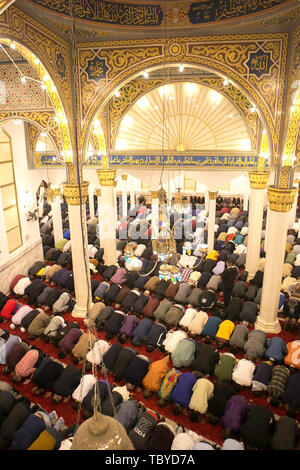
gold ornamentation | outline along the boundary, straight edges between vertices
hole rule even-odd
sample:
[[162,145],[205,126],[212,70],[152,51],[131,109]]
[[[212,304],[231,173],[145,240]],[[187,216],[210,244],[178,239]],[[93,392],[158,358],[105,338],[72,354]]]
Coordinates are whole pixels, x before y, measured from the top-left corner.
[[300,117],[300,87],[294,100],[292,110],[290,114],[289,124],[288,129],[284,152],[284,164],[293,166],[293,158],[295,154],[296,146],[296,141],[299,127]]
[[288,188],[289,186],[289,178],[292,165],[283,165],[280,171],[280,185],[279,183],[280,188]]
[[97,188],[96,188],[95,192],[97,197],[101,197],[101,189]]
[[116,171],[114,170],[104,170],[98,169],[97,172],[98,179],[101,186],[113,186],[115,179],[116,175]]
[[268,196],[269,206],[271,210],[278,212],[287,212],[291,210],[297,190],[297,188],[289,189],[282,189],[276,188],[272,186],[268,186]]
[[267,185],[270,174],[269,172],[251,172],[249,173],[249,177],[250,187],[253,189],[265,189]]
[[[165,80],[162,78],[150,79],[136,78],[122,87],[119,91],[120,96],[114,96],[109,100],[110,132],[111,140],[109,144],[109,148],[115,148],[115,143],[119,126],[123,118],[133,104],[142,96],[148,92],[164,84],[171,82],[182,81],[181,77],[177,78],[173,77],[169,77]],[[239,110],[246,120],[251,140],[251,147],[253,152],[257,151],[258,147],[258,123],[259,121],[257,113],[250,113],[251,103],[247,98],[237,87],[230,85],[224,88],[223,79],[219,77],[211,77],[203,75],[193,77],[193,82],[209,86],[215,89],[224,95],[239,108]]]
[[[78,50],[80,65],[80,81],[82,132],[82,143],[87,141],[88,130],[94,117],[98,112],[102,112],[116,89],[120,89],[147,68],[162,65],[167,62],[171,64],[188,63],[192,66],[205,68],[228,78],[239,91],[246,96],[248,100],[255,104],[266,128],[268,127],[268,138],[270,138],[270,155],[278,155],[281,124],[280,116],[283,105],[283,95],[285,79],[288,38],[286,33],[241,35],[172,38],[166,46],[163,39],[154,39],[139,41],[134,40],[128,41],[92,43],[79,45]],[[88,81],[84,71],[87,61],[98,54],[106,58],[108,69],[106,79],[100,80],[96,86]],[[274,63],[268,73],[258,77],[249,74],[249,69],[246,64],[252,54],[260,50],[266,54],[270,54],[270,60]],[[179,44],[178,55],[171,55],[170,48],[175,44]]]
[[209,199],[212,200],[216,200],[218,193],[218,191],[208,191],[209,195]]
[[13,3],[14,3],[15,0],[1,0],[0,3],[0,14],[1,14]]
[[122,174],[121,177],[123,181],[127,181],[127,179],[128,175],[126,174]]
[[152,199],[158,199],[158,191],[151,191],[151,195]]
[[[3,13],[1,24],[1,33],[7,37],[13,37],[15,40],[16,51],[25,57],[38,74],[40,78],[45,84],[53,106],[57,115],[59,122],[65,156],[65,161],[72,161],[71,142],[73,131],[73,122],[71,92],[70,94],[72,80],[69,47],[68,43],[48,29],[43,26],[25,13],[13,5]],[[65,77],[58,76],[56,62],[58,53],[64,58],[66,67],[66,72]],[[11,40],[2,38],[1,41],[6,44],[10,44]],[[40,59],[37,63],[36,58]]]
[[[89,182],[83,182],[80,186],[77,184],[63,184],[63,191],[68,205],[74,205],[85,204],[87,200],[88,194],[88,190]],[[81,199],[80,196],[80,191],[81,193]]]

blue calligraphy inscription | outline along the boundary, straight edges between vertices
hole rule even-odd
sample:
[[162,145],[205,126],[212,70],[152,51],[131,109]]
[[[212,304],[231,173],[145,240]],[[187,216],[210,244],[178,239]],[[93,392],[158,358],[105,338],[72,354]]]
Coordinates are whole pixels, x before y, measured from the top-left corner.
[[270,58],[270,53],[265,52],[261,50],[258,51],[250,54],[249,60],[246,63],[247,66],[250,74],[254,75],[258,78],[259,78],[263,75],[268,74],[270,69],[273,64],[273,63]]
[[[202,156],[192,155],[194,156],[178,155],[110,155],[109,160],[111,166],[121,166],[144,167],[156,167],[158,166],[173,167],[181,166],[186,167],[212,167],[235,168],[254,168],[257,166],[258,160],[256,156]],[[86,165],[101,165],[101,155],[95,155],[88,157]]]
[[192,24],[196,24],[228,20],[233,18],[237,18],[249,15],[252,15],[283,4],[288,3],[288,0],[203,0],[199,2],[191,3],[188,13],[189,20]]
[[[195,155],[191,156],[177,155],[116,155],[110,155],[109,160],[110,167],[127,166],[144,168],[151,167],[159,167],[163,166],[171,168],[180,166],[185,167],[192,167],[199,168],[201,167],[210,168],[208,167],[233,169],[242,168],[248,168],[252,169],[257,167],[258,157],[254,156],[201,156]],[[60,165],[55,155],[47,155],[36,152],[34,155],[34,167]],[[102,156],[97,154],[88,157],[84,164],[87,166],[102,166]]]
[[108,67],[106,66],[105,59],[101,59],[97,57],[93,59],[88,61],[88,65],[85,69],[87,73],[90,80],[93,80],[98,81],[105,78],[107,73]]
[[[74,12],[74,17],[81,20],[107,24],[130,26],[158,26],[162,24],[163,18],[163,12],[160,4],[150,4],[115,2],[96,0],[73,0]],[[69,0],[29,0],[33,3],[61,15],[70,16]]]
[[60,52],[56,57],[56,64],[58,73],[61,78],[65,78],[66,73],[66,69],[65,60],[62,54]]

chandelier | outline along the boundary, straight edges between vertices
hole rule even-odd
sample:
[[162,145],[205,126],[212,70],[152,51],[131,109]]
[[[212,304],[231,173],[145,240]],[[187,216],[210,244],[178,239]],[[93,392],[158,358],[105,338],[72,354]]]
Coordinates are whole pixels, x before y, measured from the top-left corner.
[[174,206],[175,210],[179,213],[182,213],[184,208],[182,192],[181,194],[181,188],[175,188],[177,189],[177,193],[175,193],[174,198]]

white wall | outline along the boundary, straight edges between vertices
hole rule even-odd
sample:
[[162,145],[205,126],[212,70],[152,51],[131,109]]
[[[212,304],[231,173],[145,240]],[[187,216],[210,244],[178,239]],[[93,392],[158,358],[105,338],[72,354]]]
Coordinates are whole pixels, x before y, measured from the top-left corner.
[[[36,208],[36,182],[28,169],[26,152],[24,126],[23,124],[16,126],[12,120],[2,126],[11,138],[14,163],[14,167],[20,222],[22,233],[23,246],[16,250],[10,255],[7,250],[1,250],[0,257],[0,290],[7,293],[11,281],[16,274],[27,274],[27,270],[35,261],[43,259],[43,253],[38,221],[27,221],[26,216],[27,210]],[[24,204],[27,199],[26,192],[28,192],[28,199],[30,202],[30,207],[25,207]],[[4,226],[2,211],[0,211],[0,220],[1,226]],[[6,239],[1,243],[6,243]]]

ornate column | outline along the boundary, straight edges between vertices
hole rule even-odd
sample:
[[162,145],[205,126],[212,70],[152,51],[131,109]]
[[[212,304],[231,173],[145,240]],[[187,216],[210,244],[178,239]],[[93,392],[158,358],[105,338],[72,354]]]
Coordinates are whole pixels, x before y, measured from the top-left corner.
[[208,191],[209,199],[209,206],[208,227],[208,252],[214,248],[214,242],[215,224],[216,204],[216,200],[218,193],[218,191]]
[[130,190],[130,205],[131,211],[135,206],[135,194],[134,190]]
[[268,235],[268,247],[264,272],[264,278],[262,290],[262,295],[259,315],[255,324],[255,328],[262,330],[268,333],[279,333],[281,329],[278,319],[278,306],[280,291],[282,280],[282,272],[284,260],[287,228],[289,217],[289,212],[292,207],[296,192],[296,189],[281,189],[270,186],[268,188],[268,200],[270,209],[267,227]]
[[249,195],[247,190],[244,195],[243,202],[243,211],[248,211],[248,207]]
[[108,169],[108,165],[105,165],[104,169],[97,170],[97,174],[101,189],[101,193],[99,209],[99,220],[101,229],[100,238],[103,238],[101,243],[104,250],[104,260],[106,265],[117,265],[116,246],[115,210],[116,210],[114,203],[114,186],[116,171]]
[[[88,182],[82,182],[79,189],[79,184],[63,184],[63,190],[68,206],[70,235],[72,250],[72,259],[74,282],[76,304],[72,312],[72,316],[84,318],[93,304],[92,299],[88,251],[88,242],[86,220],[86,210],[85,206],[88,195]],[[81,187],[81,196],[80,194]]]
[[103,248],[103,237],[101,232],[101,228],[103,224],[102,225],[100,217],[101,211],[101,189],[97,188],[95,191],[97,198],[98,215],[98,219],[99,233],[100,247]]
[[51,203],[52,216],[53,222],[53,228],[54,238],[55,244],[62,240],[63,236],[62,216],[61,211],[61,189],[59,188],[54,188],[53,191],[53,199]]
[[123,182],[122,185],[122,219],[125,220],[127,219],[127,179],[128,174],[122,174],[121,177]]
[[151,223],[151,238],[157,238],[158,234],[159,224],[159,206],[158,191],[151,191],[151,212],[152,216]]
[[89,215],[92,220],[95,216],[94,198],[94,192],[91,187],[88,194],[89,204]]
[[262,229],[263,215],[265,192],[269,177],[270,172],[249,172],[250,189],[249,219],[247,252],[246,263],[246,269],[248,272],[248,280],[254,277],[259,261],[260,255],[261,235]]
[[206,191],[205,194],[205,204],[204,209],[207,211],[209,211],[209,191]]

